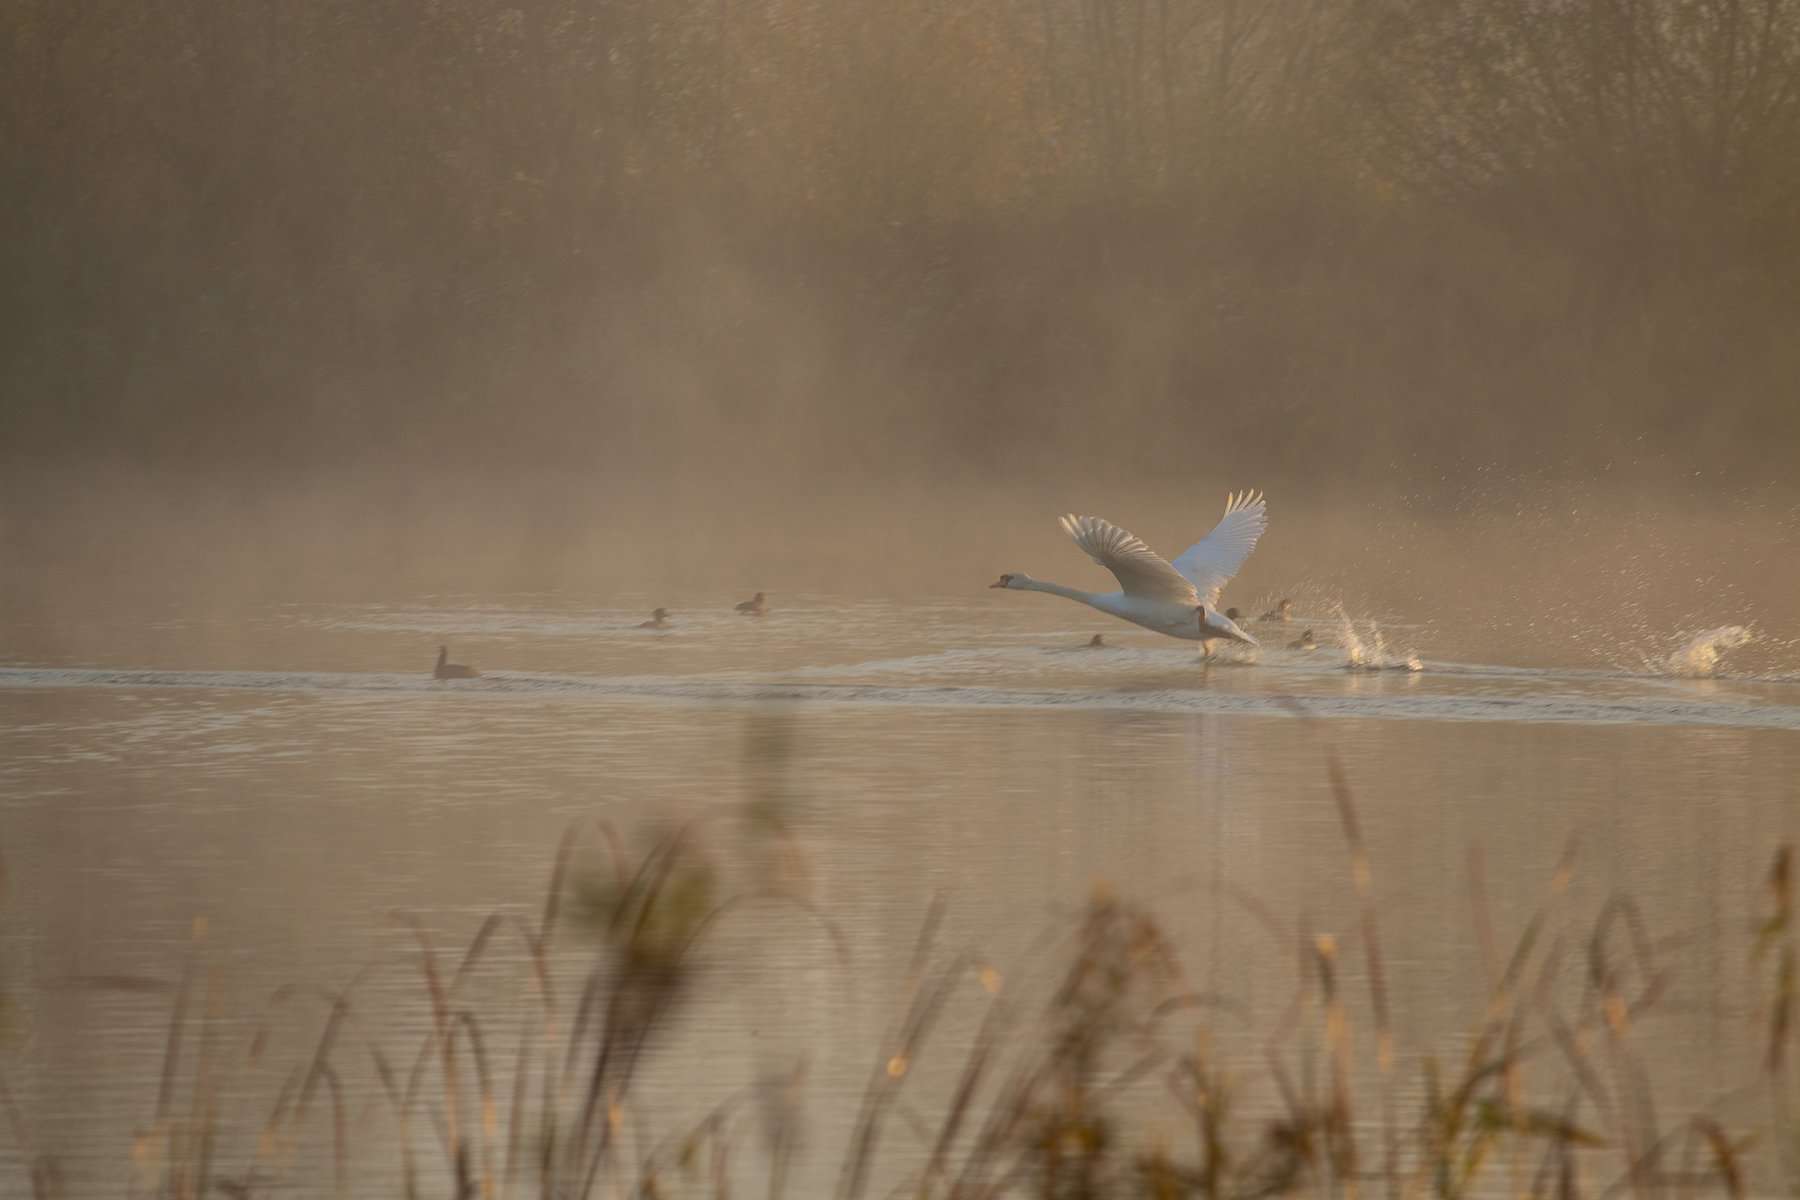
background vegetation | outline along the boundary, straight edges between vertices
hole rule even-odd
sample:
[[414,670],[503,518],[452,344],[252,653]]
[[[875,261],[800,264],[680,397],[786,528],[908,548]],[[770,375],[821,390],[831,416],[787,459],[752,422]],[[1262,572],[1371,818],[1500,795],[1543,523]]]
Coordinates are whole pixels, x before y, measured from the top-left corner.
[[479,475],[777,476],[798,462],[823,475],[1032,474],[1077,453],[1111,471],[1182,476],[1218,442],[1258,481],[1301,480],[1320,469],[1427,486],[1474,466],[1545,477],[1643,465],[1780,480],[1800,439],[1800,9],[1784,0],[1006,0],[897,4],[858,0],[313,0],[304,4],[18,0],[0,11],[1,218],[0,349],[4,465],[123,464],[192,476],[452,466]]

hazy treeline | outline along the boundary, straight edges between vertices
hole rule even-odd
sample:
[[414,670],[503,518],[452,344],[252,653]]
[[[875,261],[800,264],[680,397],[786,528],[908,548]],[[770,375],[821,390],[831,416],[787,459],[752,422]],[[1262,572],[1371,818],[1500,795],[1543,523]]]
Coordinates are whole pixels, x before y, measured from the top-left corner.
[[434,0],[430,3],[14,0],[0,9],[3,128],[5,460],[149,464],[174,472],[452,465],[638,476],[775,475],[796,462],[883,476],[1042,471],[1079,453],[1085,471],[1177,475],[1229,455],[1235,484],[1339,474],[1430,482],[1476,464],[1558,473],[1641,460],[1780,480],[1800,439],[1800,7],[1782,0],[1065,0]]

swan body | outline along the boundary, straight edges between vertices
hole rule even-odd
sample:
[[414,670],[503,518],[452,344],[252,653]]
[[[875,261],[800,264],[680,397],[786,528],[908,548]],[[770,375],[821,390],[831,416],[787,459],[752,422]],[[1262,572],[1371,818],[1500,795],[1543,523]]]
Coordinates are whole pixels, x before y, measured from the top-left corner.
[[1044,592],[1077,601],[1118,618],[1171,637],[1201,642],[1209,655],[1213,640],[1231,640],[1254,646],[1259,643],[1216,606],[1223,589],[1249,555],[1266,526],[1266,503],[1259,493],[1230,495],[1223,518],[1207,536],[1169,562],[1129,532],[1098,517],[1067,515],[1060,519],[1064,529],[1095,562],[1111,571],[1122,587],[1116,592],[1092,593],[1016,573],[1004,574],[990,587]]
[[451,663],[447,661],[447,647],[441,645],[433,672],[434,679],[440,680],[478,678],[480,673],[472,667],[462,664]]
[[759,590],[751,600],[740,602],[735,606],[735,610],[743,615],[762,616],[766,614],[765,594]]

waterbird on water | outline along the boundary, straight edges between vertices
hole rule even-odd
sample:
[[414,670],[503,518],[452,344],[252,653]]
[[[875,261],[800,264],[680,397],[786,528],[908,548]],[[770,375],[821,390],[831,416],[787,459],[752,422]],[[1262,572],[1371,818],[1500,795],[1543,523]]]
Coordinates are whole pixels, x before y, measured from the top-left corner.
[[1292,600],[1283,597],[1278,603],[1277,607],[1262,614],[1259,620],[1267,622],[1272,621],[1287,622],[1291,620]]
[[1095,634],[1087,644],[1085,648],[1107,648],[1104,643],[1102,634]]
[[736,611],[744,615],[763,616],[766,612],[765,594],[759,590],[749,601],[739,602],[735,607]]
[[659,607],[653,610],[652,619],[639,624],[636,628],[643,629],[660,629],[667,628],[669,613],[667,609]]
[[1232,640],[1256,647],[1257,642],[1216,606],[1222,590],[1252,552],[1267,523],[1265,499],[1257,492],[1229,495],[1224,515],[1211,532],[1172,561],[1164,560],[1133,534],[1098,517],[1069,515],[1060,518],[1063,528],[1096,563],[1111,571],[1122,587],[1118,592],[1092,593],[1014,573],[1002,574],[992,588],[1039,591],[1062,596],[1168,636],[1202,642],[1203,651],[1210,657],[1213,640]]
[[1299,638],[1289,643],[1287,648],[1293,650],[1309,651],[1316,650],[1318,646],[1313,630],[1307,629]]
[[441,644],[433,673],[434,678],[438,680],[478,678],[480,673],[473,668],[463,664],[451,663],[447,661],[447,647]]

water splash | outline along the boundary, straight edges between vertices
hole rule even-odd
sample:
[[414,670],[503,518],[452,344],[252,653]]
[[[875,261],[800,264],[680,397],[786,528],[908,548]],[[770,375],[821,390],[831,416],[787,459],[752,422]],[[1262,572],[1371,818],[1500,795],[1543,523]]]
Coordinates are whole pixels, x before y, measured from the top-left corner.
[[1345,652],[1345,669],[1355,671],[1401,670],[1411,672],[1423,671],[1423,661],[1414,653],[1401,654],[1390,649],[1378,624],[1369,621],[1367,633],[1360,631],[1345,609],[1339,606],[1340,640]]
[[1703,678],[1715,675],[1725,651],[1745,646],[1755,640],[1752,631],[1744,625],[1726,625],[1683,636],[1685,640],[1680,646],[1659,656],[1650,654],[1644,657],[1643,666],[1646,673],[1687,678]]

